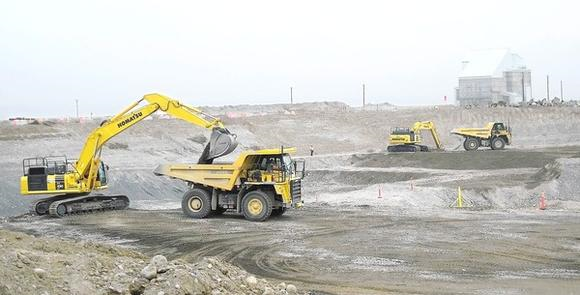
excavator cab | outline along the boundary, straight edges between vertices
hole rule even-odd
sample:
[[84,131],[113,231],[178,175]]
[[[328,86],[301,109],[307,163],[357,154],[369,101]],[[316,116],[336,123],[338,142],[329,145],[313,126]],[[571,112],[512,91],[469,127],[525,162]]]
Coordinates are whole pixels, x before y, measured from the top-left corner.
[[409,128],[405,127],[396,127],[392,129],[390,137],[390,141],[394,142],[397,141],[404,143],[415,142],[416,140],[416,136],[417,136],[415,132]]

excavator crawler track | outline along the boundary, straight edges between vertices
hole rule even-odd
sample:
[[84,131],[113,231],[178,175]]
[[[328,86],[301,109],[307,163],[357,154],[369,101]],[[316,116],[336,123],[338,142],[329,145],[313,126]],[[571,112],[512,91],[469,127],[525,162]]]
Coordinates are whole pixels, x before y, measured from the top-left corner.
[[128,208],[129,204],[129,199],[123,195],[110,196],[98,195],[91,195],[87,196],[82,196],[71,198],[56,200],[50,203],[48,212],[51,217],[62,217],[74,214],[96,212],[108,210],[122,210]]
[[43,215],[47,215],[49,212],[49,208],[50,204],[56,201],[68,198],[70,198],[70,196],[64,195],[56,195],[58,196],[54,196],[37,200],[31,204],[30,212],[35,215],[41,216]]
[[395,145],[391,146],[388,146],[387,149],[388,152],[428,152],[429,150],[428,146],[422,145]]

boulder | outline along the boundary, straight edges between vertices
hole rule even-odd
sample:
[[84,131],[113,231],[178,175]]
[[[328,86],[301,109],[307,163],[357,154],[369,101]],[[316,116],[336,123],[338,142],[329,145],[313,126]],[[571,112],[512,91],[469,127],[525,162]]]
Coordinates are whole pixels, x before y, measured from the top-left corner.
[[165,256],[161,255],[156,255],[151,259],[150,264],[151,265],[155,266],[158,273],[163,273],[167,271],[169,269],[168,262]]
[[153,278],[157,277],[157,270],[155,266],[151,264],[150,264],[146,266],[146,267],[142,269],[141,274],[143,277],[149,280],[153,279]]

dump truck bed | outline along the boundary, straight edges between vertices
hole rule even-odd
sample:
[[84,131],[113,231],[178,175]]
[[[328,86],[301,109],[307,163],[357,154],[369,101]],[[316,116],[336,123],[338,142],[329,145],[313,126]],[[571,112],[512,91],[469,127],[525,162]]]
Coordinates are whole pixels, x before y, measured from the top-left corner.
[[451,132],[453,134],[465,136],[481,137],[485,138],[489,137],[490,131],[489,129],[483,128],[459,128],[461,129],[456,129]]
[[487,138],[490,136],[492,128],[494,123],[487,123],[485,127],[481,128],[480,127],[474,128],[458,128],[451,131],[452,135],[453,134],[469,137],[472,137]]
[[162,175],[190,182],[207,184],[207,185],[224,190],[230,190],[233,188],[241,170],[239,166],[237,166],[233,163],[227,164],[164,164],[157,167],[154,172],[157,175]]
[[153,172],[157,175],[162,175],[182,180],[193,183],[198,183],[212,187],[228,191],[232,190],[239,181],[240,174],[249,168],[243,166],[247,163],[252,163],[252,161],[246,161],[246,158],[267,155],[289,153],[295,153],[295,148],[267,149],[253,151],[243,151],[234,162],[230,163],[200,164],[185,164],[181,163],[173,164],[163,164],[158,166]]

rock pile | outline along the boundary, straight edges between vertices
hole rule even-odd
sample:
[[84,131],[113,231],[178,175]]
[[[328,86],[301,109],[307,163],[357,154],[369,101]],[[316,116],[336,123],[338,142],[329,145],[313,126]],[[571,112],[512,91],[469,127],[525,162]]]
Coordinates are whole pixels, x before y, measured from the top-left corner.
[[0,266],[3,270],[0,274],[0,294],[143,294],[147,295],[224,294],[257,294],[261,295],[286,294],[298,294],[296,287],[290,284],[282,283],[275,285],[254,276],[237,267],[215,258],[203,258],[193,263],[178,260],[168,261],[166,257],[159,255],[149,258],[138,252],[114,246],[82,241],[78,242],[46,238],[36,238],[26,234],[0,229]]

